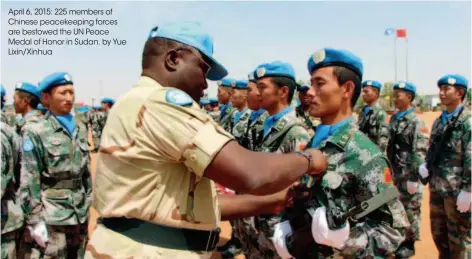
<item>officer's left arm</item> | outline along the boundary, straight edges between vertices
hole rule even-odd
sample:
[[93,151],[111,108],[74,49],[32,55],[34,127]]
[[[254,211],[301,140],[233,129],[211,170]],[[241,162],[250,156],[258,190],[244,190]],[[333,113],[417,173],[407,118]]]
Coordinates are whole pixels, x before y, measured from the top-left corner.
[[[408,226],[408,221],[403,207],[398,197],[367,215],[358,223],[350,221],[351,225],[349,239],[345,242],[346,247],[340,252],[344,255],[351,257],[355,254],[354,258],[363,257],[372,257],[385,256],[393,254],[405,237],[402,228]],[[366,164],[359,168],[359,174],[353,187],[356,191],[355,198],[357,205],[379,194],[385,188],[389,187],[394,188],[392,181],[390,169],[388,162],[384,157],[378,156],[372,159]]]
[[470,193],[471,191],[471,154],[472,150],[471,145],[471,128],[469,119],[468,118],[464,125],[464,133],[462,137],[462,144],[463,164],[462,185],[461,190],[465,191]]
[[378,132],[379,140],[378,145],[381,151],[385,153],[388,144],[389,132],[389,126],[387,122],[387,115],[385,111],[381,110],[380,110],[377,118],[378,122]]
[[415,129],[414,131],[412,145],[413,143],[412,155],[412,159],[411,168],[408,169],[409,175],[409,181],[413,182],[417,182],[419,179],[419,175],[418,171],[420,165],[424,163],[426,158],[426,154],[428,149],[428,131],[423,121],[422,120],[418,120],[415,125]]

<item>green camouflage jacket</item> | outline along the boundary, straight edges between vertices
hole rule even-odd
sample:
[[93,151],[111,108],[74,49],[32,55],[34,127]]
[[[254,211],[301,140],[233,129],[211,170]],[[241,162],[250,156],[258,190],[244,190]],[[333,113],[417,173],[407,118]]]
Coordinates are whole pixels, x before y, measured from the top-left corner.
[[385,152],[388,143],[389,131],[389,127],[387,122],[387,114],[380,105],[376,103],[366,114],[364,111],[364,109],[362,109],[359,115],[359,129],[369,137],[374,143],[378,145],[382,152]]
[[106,112],[96,112],[91,114],[90,119],[91,122],[90,122],[92,129],[92,137],[95,138],[100,138],[102,134],[104,126],[105,126],[107,118],[108,113]]
[[234,115],[237,111],[238,110],[233,107],[232,106],[227,108],[224,114],[220,112],[220,117],[218,121],[218,122],[222,128],[223,127],[227,132],[232,132],[232,127],[233,127],[232,123],[232,119]]
[[23,129],[23,155],[21,163],[21,177],[20,196],[25,212],[28,216],[27,223],[32,225],[44,220],[49,225],[74,225],[87,222],[88,212],[91,202],[91,194],[92,188],[90,170],[90,158],[85,129],[82,124],[78,124],[71,137],[52,114],[48,113],[37,122],[26,124]]
[[235,124],[233,119],[233,123],[232,134],[241,146],[243,144],[242,142],[247,132],[247,127],[250,115],[252,111],[248,109],[241,115],[241,116],[237,122]]
[[36,122],[40,119],[38,118],[42,116],[40,111],[35,109],[24,115],[23,119],[17,122],[16,129],[18,134],[22,135],[22,129],[25,124],[32,121]]
[[300,105],[296,107],[296,114],[300,121],[311,137],[313,137],[314,136],[316,127],[320,124],[320,120],[313,117],[309,114],[309,109],[308,111],[304,111]]

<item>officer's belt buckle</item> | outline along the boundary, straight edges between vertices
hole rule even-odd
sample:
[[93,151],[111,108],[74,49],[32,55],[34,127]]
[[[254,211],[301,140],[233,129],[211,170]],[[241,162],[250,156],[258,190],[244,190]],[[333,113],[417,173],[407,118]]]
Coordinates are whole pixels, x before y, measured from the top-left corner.
[[219,228],[217,228],[213,230],[209,231],[210,233],[208,237],[207,244],[205,250],[207,251],[211,251],[215,249],[217,244],[219,241],[219,237],[221,230],[221,228],[217,227]]

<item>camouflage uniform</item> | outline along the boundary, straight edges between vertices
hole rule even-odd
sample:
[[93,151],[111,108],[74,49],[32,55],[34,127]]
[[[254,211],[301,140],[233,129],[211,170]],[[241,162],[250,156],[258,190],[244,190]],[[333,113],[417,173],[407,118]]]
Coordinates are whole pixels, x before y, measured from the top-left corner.
[[[423,121],[420,120],[412,108],[409,113],[399,118],[395,115],[391,117],[390,126],[390,138],[387,150],[387,155],[392,165],[394,183],[400,193],[400,198],[408,216],[411,227],[407,230],[405,242],[397,252],[397,256],[401,258],[407,258],[415,254],[414,246],[414,242],[420,239],[421,211],[421,207],[423,187],[420,181],[418,171],[420,165],[424,163],[428,144],[428,139],[427,130]],[[418,183],[418,189],[416,193],[410,194],[407,189],[407,181]]]
[[18,122],[16,127],[17,133],[21,135],[22,129],[25,124],[32,121],[36,122],[42,115],[40,111],[35,109],[29,112],[24,115],[24,119]]
[[310,115],[309,110],[308,111],[304,111],[301,105],[296,106],[296,115],[300,120],[304,127],[307,131],[309,133],[310,137],[313,137],[315,133],[316,126],[320,125],[320,120],[315,118]]
[[[393,253],[404,239],[404,228],[410,226],[404,209],[399,199],[394,199],[355,222],[350,219],[350,235],[345,248],[341,250],[315,243],[311,230],[311,215],[306,222],[307,212],[299,213],[309,207],[316,208],[325,206],[344,214],[354,207],[377,195],[387,187],[393,188],[388,160],[366,136],[358,130],[357,122],[353,119],[352,121],[343,125],[315,148],[319,149],[328,157],[328,171],[320,178],[305,176],[304,186],[310,187],[310,198],[297,200],[302,207],[291,207],[286,210],[284,219],[289,219],[294,233],[286,239],[293,240],[292,246],[288,241],[289,251],[293,254],[292,249],[296,246],[302,250],[303,258],[386,258]],[[313,138],[307,146],[312,147]],[[308,228],[302,227],[308,224]]]
[[[466,106],[462,111],[457,113],[444,124],[439,117],[433,124],[430,142],[431,144],[427,154],[427,166],[430,176],[430,207],[431,227],[434,241],[439,251],[440,258],[471,258],[471,243],[470,234],[471,232],[470,211],[466,213],[460,213],[456,208],[457,196],[461,190],[471,192],[471,139],[470,110]],[[434,154],[437,147],[438,154]],[[446,127],[449,128],[446,132]]]
[[225,106],[222,107],[228,107],[220,109],[220,117],[218,121],[218,122],[222,128],[223,127],[227,132],[232,132],[233,124],[232,126],[233,122],[232,119],[234,115],[237,111],[231,104],[228,104]]
[[71,137],[67,131],[52,114],[48,113],[37,122],[25,125],[23,129],[23,155],[21,163],[21,176],[20,197],[23,203],[24,209],[28,216],[27,221],[28,226],[34,226],[39,223],[45,222],[49,231],[48,242],[46,248],[39,247],[31,238],[29,232],[25,233],[24,242],[21,249],[26,258],[70,258],[81,257],[86,240],[87,234],[88,213],[91,202],[91,193],[92,189],[90,173],[90,159],[84,126],[78,123]]
[[[269,130],[263,138],[261,143],[256,147],[256,151],[276,153],[288,153],[303,150],[311,137],[299,121],[293,108],[289,112],[281,117]],[[259,250],[263,257],[261,258],[280,258],[277,253],[271,239],[274,230],[273,227],[280,222],[281,215],[262,215],[255,218],[255,225],[259,232],[259,237],[258,242],[259,246]],[[270,116],[266,118],[266,121],[271,118]]]
[[245,112],[244,109],[238,121],[235,121],[235,119],[233,116],[233,123],[232,134],[241,146],[247,131],[248,126],[247,128],[249,118],[252,111],[246,108]]
[[[233,231],[235,231],[235,237],[241,241],[243,252],[245,255],[246,259],[254,259],[263,258],[263,255],[259,252],[258,238],[258,232],[255,228],[254,221],[254,217],[242,218],[244,219],[235,220],[234,224]],[[264,113],[262,113],[256,118],[252,116],[247,120],[244,126],[247,128],[241,142],[244,147],[250,150],[254,150],[257,144],[257,142],[262,140],[264,121],[268,114],[264,111],[260,111]],[[251,115],[257,112],[252,111]]]
[[17,258],[17,250],[19,247],[19,243],[23,230],[24,214],[17,198],[19,182],[19,164],[20,156],[21,140],[13,128],[6,124],[3,120],[3,114],[2,112],[1,133],[1,141],[2,147],[1,151],[2,157],[1,169],[2,167],[1,185],[1,258]]
[[103,129],[106,123],[108,113],[106,112],[97,112],[93,114],[92,113],[91,120],[92,132],[92,136],[94,143],[95,149],[93,150],[97,151],[99,149],[100,145],[100,141]]
[[388,143],[389,127],[386,121],[387,119],[387,115],[380,105],[376,103],[372,108],[365,113],[365,108],[360,112],[359,117],[359,129],[369,137],[371,141],[378,145],[382,152],[385,152]]

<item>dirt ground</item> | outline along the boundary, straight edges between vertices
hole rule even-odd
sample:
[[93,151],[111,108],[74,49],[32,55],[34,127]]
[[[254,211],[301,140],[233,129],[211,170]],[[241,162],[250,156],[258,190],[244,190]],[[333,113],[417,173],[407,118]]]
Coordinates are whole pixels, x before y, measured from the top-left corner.
[[[421,238],[422,240],[416,243],[416,256],[412,259],[423,259],[438,258],[438,252],[434,244],[431,234],[431,229],[429,217],[429,191],[426,187],[424,194],[422,206],[422,211]],[[437,112],[427,112],[419,115],[426,125],[430,132],[433,123],[436,118],[441,114]],[[220,237],[220,243],[221,245],[227,242],[231,235],[231,225],[227,222],[223,222],[221,226],[222,230]],[[96,219],[98,215],[96,211],[91,207],[91,217],[89,227],[89,235],[91,235],[95,226]],[[95,154],[91,153],[92,161],[92,178],[94,178],[95,172]],[[215,252],[211,259],[222,258],[219,254]],[[245,258],[244,256],[239,256],[235,258],[241,259]],[[88,137],[91,139],[91,136]]]

